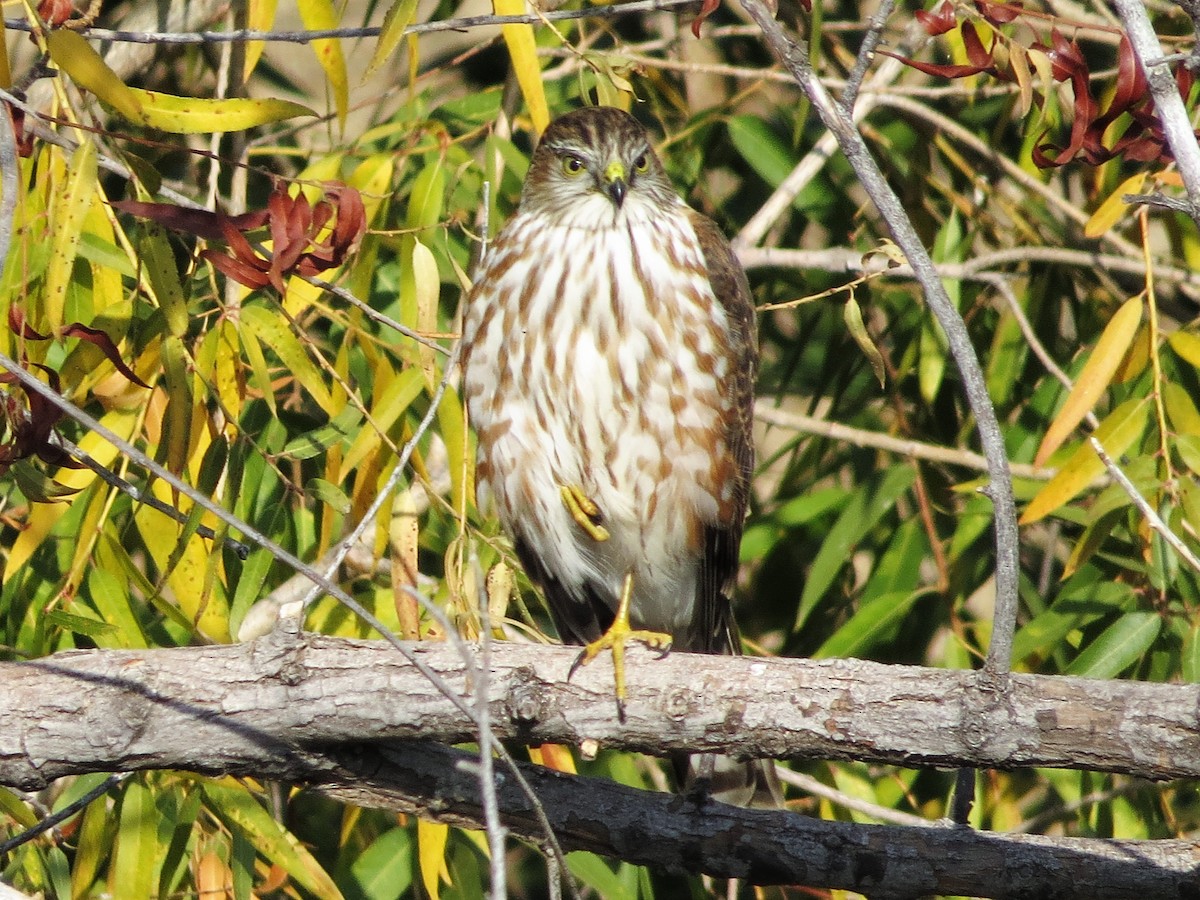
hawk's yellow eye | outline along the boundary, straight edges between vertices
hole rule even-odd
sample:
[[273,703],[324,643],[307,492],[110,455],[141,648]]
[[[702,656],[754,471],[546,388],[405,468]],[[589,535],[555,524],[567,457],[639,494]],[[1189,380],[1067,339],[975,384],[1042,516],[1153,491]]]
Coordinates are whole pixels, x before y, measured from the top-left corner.
[[636,158],[634,165],[635,170],[639,173],[645,173],[649,167],[649,160],[647,155],[643,153]]
[[573,176],[579,174],[586,168],[583,162],[578,156],[568,155],[563,157],[562,162],[562,167],[565,174]]

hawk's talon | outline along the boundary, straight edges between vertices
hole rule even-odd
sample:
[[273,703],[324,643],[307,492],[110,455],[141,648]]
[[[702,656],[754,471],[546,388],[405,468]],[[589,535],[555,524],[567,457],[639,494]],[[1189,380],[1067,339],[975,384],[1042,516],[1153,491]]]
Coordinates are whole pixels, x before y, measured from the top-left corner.
[[610,535],[609,531],[601,524],[601,512],[599,507],[592,498],[588,497],[579,485],[562,485],[560,490],[563,503],[574,520],[592,539],[598,542],[608,541]]
[[597,639],[587,644],[576,658],[568,673],[568,681],[578,668],[590,662],[605,649],[611,651],[614,673],[614,691],[619,718],[624,721],[624,702],[627,696],[624,672],[625,644],[632,640],[640,641],[651,649],[660,651],[659,658],[665,657],[670,651],[673,639],[670,634],[645,630],[635,630],[630,627],[629,618],[632,594],[633,577],[631,572],[625,576],[619,606],[613,622],[609,629]]

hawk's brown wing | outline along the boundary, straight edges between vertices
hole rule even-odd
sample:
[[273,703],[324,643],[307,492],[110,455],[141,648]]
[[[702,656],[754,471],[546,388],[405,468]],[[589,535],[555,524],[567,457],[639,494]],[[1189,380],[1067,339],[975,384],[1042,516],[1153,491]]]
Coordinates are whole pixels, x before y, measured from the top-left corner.
[[736,462],[737,477],[732,514],[726,521],[706,526],[705,553],[698,588],[696,633],[704,645],[692,649],[721,653],[738,653],[740,646],[733,618],[730,599],[738,568],[739,549],[755,457],[752,430],[754,390],[758,361],[757,333],[754,307],[747,278],[730,245],[715,223],[698,212],[689,209],[689,218],[703,251],[711,285],[717,300],[725,309],[731,328],[731,376],[727,387],[733,398],[732,412],[726,423],[726,442]]

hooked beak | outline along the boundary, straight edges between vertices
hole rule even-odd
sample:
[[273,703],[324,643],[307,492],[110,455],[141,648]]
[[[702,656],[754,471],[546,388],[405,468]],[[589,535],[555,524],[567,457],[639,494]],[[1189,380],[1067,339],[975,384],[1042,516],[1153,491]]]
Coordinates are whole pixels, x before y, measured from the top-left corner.
[[618,160],[612,160],[603,172],[603,190],[619,210],[622,205],[628,189],[628,182],[624,165]]

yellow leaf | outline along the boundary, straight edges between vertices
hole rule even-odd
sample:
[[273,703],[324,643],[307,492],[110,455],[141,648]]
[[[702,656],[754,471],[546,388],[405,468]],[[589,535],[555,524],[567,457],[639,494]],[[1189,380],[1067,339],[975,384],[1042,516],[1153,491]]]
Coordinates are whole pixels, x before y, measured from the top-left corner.
[[446,447],[451,483],[451,501],[454,509],[461,515],[465,515],[467,498],[474,497],[474,453],[471,448],[463,405],[453,388],[448,386],[437,411],[438,424]]
[[46,34],[47,48],[53,62],[80,87],[88,90],[127,119],[136,122],[141,120],[141,104],[135,92],[125,84],[83,37],[77,32],[65,29],[57,29]]
[[[1022,525],[1037,521],[1070,501],[1106,470],[1104,465],[1088,441],[1083,443],[1052,479],[1040,490],[1027,507],[1020,520]],[[1147,398],[1128,400],[1113,410],[1095,431],[1095,436],[1110,456],[1115,458],[1124,452],[1140,438],[1145,429],[1150,408]]]
[[1180,385],[1174,382],[1165,382],[1162,387],[1162,395],[1167,414],[1171,425],[1177,433],[1200,437],[1200,414],[1188,391]]
[[389,541],[392,565],[391,574],[395,604],[400,624],[400,637],[405,640],[416,640],[420,638],[419,623],[419,607],[416,599],[404,586],[416,586],[418,570],[419,524],[416,504],[410,487],[397,492],[393,502],[389,522]]
[[[277,5],[277,0],[249,0],[247,11],[247,26],[250,30],[263,32],[270,31],[274,24]],[[266,43],[262,41],[248,41],[245,47],[245,60],[243,80],[248,80],[256,67]]]
[[885,386],[886,370],[883,358],[867,330],[862,316],[861,309],[852,292],[844,307],[844,320],[851,335],[868,360],[881,387]]
[[147,226],[139,243],[140,259],[156,301],[165,316],[168,335],[182,337],[187,331],[191,322],[173,253],[163,230],[157,226]]
[[316,116],[311,109],[292,101],[274,98],[240,98],[210,99],[187,97],[128,87],[139,101],[141,109],[139,122],[165,132],[184,134],[219,133],[245,130],[257,126],[300,116]]
[[[54,527],[70,508],[66,503],[34,504],[8,553],[3,572],[5,580],[16,574],[48,537]],[[111,469],[117,454],[117,449],[94,432],[89,431],[78,442],[81,449],[103,467]],[[128,440],[140,420],[141,410],[113,409],[102,417],[101,424],[122,438]],[[97,478],[91,469],[60,469],[54,479],[65,487],[83,490]]]
[[1032,106],[1033,94],[1032,77],[1025,49],[1014,43],[1011,47],[1009,60],[1015,78],[1018,84],[1020,100],[1018,108],[1019,118],[1025,118]]
[[[508,24],[502,26],[502,33],[510,55],[512,66],[526,103],[536,133],[540,135],[549,123],[549,114],[540,67],[538,63],[533,28],[528,24]],[[526,11],[525,0],[494,0],[494,10],[497,15],[524,15]]]
[[1169,345],[1176,354],[1194,368],[1200,369],[1200,337],[1188,331],[1179,330],[1172,333],[1167,340]]
[[392,55],[403,36],[406,28],[410,25],[416,12],[417,0],[396,0],[385,15],[381,32],[376,42],[376,48],[363,76],[364,81],[375,73],[380,66]]
[[[417,238],[413,245],[412,265],[417,309],[416,324],[418,332],[429,334],[437,331],[437,316],[440,287],[440,280],[436,259],[428,247]],[[435,350],[424,344],[418,344],[418,354],[428,387],[432,391],[436,388],[439,378]]]
[[1044,465],[1049,456],[1062,444],[1079,423],[1093,408],[1110,383],[1132,342],[1141,319],[1142,302],[1139,296],[1125,302],[1105,328],[1062,408],[1051,423],[1034,459],[1034,465]]
[[1142,192],[1148,173],[1142,172],[1127,179],[1105,199],[1084,225],[1085,236],[1092,238],[1099,238],[1109,231],[1122,217],[1130,206],[1123,198],[1125,194],[1137,194]]
[[66,294],[73,270],[84,223],[97,191],[97,157],[95,145],[89,139],[83,139],[72,155],[65,185],[50,201],[51,217],[51,253],[45,280],[45,324],[53,330],[64,326]]
[[292,332],[281,314],[269,310],[261,306],[251,304],[243,307],[241,314],[242,325],[255,337],[274,351],[287,371],[307,390],[322,409],[331,417],[338,413],[321,372],[311,360],[301,342]]
[[441,882],[451,883],[450,875],[445,860],[449,829],[448,825],[419,818],[417,831],[419,863],[423,885],[428,896],[434,900],[439,900]]
[[[139,505],[135,510],[134,519],[143,541],[158,570],[166,573],[166,583],[181,611],[200,633],[217,642],[230,641],[228,607],[220,554],[213,552],[209,541],[192,534],[183,547],[179,546],[183,526],[164,514],[148,506]],[[174,496],[170,487],[160,480],[155,480],[151,487],[153,494],[163,502],[181,509],[185,514],[190,511],[191,502],[180,496]],[[218,578],[209,579],[209,566],[216,566]]]
[[[339,39],[321,39],[312,41],[311,45],[319,63],[326,74],[335,103],[339,124],[344,127],[348,106],[348,80],[344,56]],[[327,30],[337,28],[340,24],[336,10],[330,0],[299,0],[298,7],[305,28],[311,30]]]

